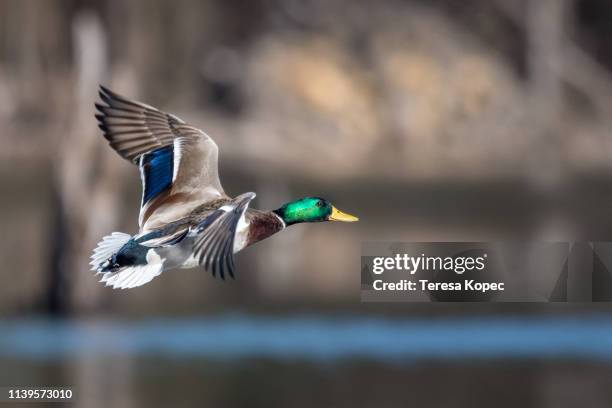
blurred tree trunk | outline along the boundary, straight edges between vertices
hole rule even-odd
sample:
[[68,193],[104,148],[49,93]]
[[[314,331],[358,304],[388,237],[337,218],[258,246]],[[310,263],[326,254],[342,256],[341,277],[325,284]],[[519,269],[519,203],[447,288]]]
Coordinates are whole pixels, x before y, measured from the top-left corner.
[[532,0],[527,3],[526,29],[528,45],[527,54],[529,81],[530,122],[536,137],[546,155],[539,157],[534,169],[535,181],[540,186],[555,187],[562,178],[561,171],[562,140],[559,139],[561,132],[558,131],[559,120],[563,107],[563,83],[561,74],[564,70],[563,51],[563,44],[565,29],[565,12],[570,0]]
[[61,234],[57,239],[50,304],[53,311],[64,312],[71,310],[91,310],[100,303],[100,293],[88,272],[88,255],[94,237],[118,224],[118,206],[116,200],[120,178],[115,169],[103,160],[99,162],[96,156],[99,144],[95,128],[92,124],[93,103],[98,84],[104,81],[108,68],[106,34],[98,17],[92,13],[83,12],[76,17],[72,29],[77,79],[72,103],[67,112],[68,127],[59,145],[56,159],[57,201],[58,208],[57,232]]

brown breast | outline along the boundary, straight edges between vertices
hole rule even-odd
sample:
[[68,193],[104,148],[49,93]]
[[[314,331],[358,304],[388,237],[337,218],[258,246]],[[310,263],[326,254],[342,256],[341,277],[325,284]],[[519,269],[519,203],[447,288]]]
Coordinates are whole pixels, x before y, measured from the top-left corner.
[[282,222],[276,215],[271,212],[259,211],[260,210],[248,209],[246,215],[249,221],[249,233],[247,239],[247,246],[256,243],[280,231],[285,228],[284,224]]

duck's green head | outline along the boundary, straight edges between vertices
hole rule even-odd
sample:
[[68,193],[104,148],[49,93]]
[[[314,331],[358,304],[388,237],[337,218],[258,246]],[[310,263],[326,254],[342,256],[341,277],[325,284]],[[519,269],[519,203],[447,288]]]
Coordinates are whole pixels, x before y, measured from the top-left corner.
[[336,208],[329,202],[323,198],[315,197],[306,197],[286,204],[274,211],[287,225],[305,222],[340,221],[345,222],[352,222],[359,221],[357,217],[344,213]]

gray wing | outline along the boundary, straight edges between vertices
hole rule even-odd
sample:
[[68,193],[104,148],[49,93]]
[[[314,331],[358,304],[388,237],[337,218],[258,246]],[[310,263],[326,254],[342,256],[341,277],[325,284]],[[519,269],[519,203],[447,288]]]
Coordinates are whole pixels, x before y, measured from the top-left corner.
[[188,215],[194,207],[204,202],[226,196],[220,182],[218,172],[218,148],[214,140],[200,130],[186,123],[175,115],[166,113],[146,104],[128,99],[101,86],[99,94],[103,103],[96,103],[96,107],[99,112],[96,116],[100,127],[111,146],[122,157],[138,165],[140,169],[143,188],[143,193],[139,223],[142,230],[151,230]]
[[201,234],[196,238],[193,248],[194,255],[200,265],[211,272],[216,277],[217,271],[223,280],[226,273],[234,279],[234,262],[233,253],[234,241],[238,223],[246,210],[251,200],[257,195],[251,192],[240,195],[227,204],[215,211],[199,224],[194,230]]
[[109,141],[110,145],[122,157],[137,164],[140,156],[144,154],[172,144],[178,133],[175,128],[179,125],[186,124],[179,118],[161,111],[153,107],[140,102],[130,100],[100,85],[99,95],[103,103],[95,103],[96,108],[100,112],[95,116],[98,120],[100,129],[104,132],[104,137]]

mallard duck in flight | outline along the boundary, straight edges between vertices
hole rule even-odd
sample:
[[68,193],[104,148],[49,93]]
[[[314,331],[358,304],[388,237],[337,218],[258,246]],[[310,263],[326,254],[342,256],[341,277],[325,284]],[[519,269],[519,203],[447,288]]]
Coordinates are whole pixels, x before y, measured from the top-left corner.
[[102,103],[96,103],[98,124],[109,144],[120,156],[139,166],[143,190],[139,218],[139,233],[133,236],[115,231],[99,242],[91,257],[91,269],[102,275],[101,281],[114,288],[130,288],[143,285],[166,270],[176,268],[190,268],[201,266],[224,279],[225,275],[234,276],[234,263],[233,254],[294,224],[306,222],[335,221],[354,222],[358,218],[340,211],[323,198],[308,197],[288,203],[273,211],[264,211],[247,208],[256,195],[250,191],[231,199],[223,190],[218,175],[218,146],[208,135],[177,117],[140,102],[132,101],[101,86],[99,94]]

